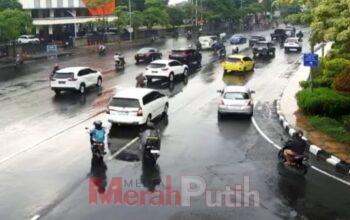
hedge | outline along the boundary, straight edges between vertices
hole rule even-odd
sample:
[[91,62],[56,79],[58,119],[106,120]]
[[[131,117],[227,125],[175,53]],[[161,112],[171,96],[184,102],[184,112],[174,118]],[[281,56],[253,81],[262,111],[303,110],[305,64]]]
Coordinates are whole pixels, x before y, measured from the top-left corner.
[[299,108],[306,114],[311,115],[317,115],[331,117],[341,117],[342,115],[346,115],[350,114],[350,97],[339,94],[332,90],[327,88],[316,88],[312,91],[309,89],[305,89],[297,93],[296,97]]
[[[331,88],[333,81],[332,79],[328,79],[328,78],[326,79],[320,78],[318,79],[314,79],[313,82],[313,88],[324,87]],[[309,88],[310,86],[310,81],[302,81],[299,83],[301,87],[305,89],[305,88]]]

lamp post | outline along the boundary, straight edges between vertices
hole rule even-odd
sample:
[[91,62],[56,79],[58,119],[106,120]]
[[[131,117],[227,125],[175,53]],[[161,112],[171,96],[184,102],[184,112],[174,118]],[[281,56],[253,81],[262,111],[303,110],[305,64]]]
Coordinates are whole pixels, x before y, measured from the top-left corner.
[[132,13],[131,4],[131,0],[128,1],[129,7],[129,17],[130,21],[129,26],[130,24],[129,35],[129,40],[132,41]]
[[67,10],[69,11],[67,11],[74,19],[74,35],[76,39],[77,37],[77,25],[76,14],[76,10],[75,12]]

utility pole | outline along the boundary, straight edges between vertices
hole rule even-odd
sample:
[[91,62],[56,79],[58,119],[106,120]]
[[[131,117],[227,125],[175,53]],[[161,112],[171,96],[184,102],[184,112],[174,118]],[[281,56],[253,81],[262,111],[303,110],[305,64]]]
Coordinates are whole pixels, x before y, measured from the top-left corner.
[[131,4],[131,0],[128,1],[129,7],[129,17],[130,21],[129,26],[130,24],[129,33],[129,40],[132,41],[132,31],[133,33],[132,26],[132,10],[131,6],[132,8]]
[[198,27],[198,0],[195,0],[196,7],[195,5],[196,9],[195,7],[196,12],[195,10],[196,22],[196,27]]

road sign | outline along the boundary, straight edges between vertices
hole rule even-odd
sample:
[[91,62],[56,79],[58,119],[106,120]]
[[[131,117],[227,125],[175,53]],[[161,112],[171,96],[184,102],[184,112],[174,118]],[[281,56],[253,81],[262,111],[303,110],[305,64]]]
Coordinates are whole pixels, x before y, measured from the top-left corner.
[[314,68],[318,66],[318,55],[316,54],[310,53],[306,53],[308,54],[304,54],[304,66],[308,66],[312,68]]
[[52,56],[57,58],[58,54],[58,49],[57,45],[47,45],[46,49],[47,53],[48,58],[49,57]]

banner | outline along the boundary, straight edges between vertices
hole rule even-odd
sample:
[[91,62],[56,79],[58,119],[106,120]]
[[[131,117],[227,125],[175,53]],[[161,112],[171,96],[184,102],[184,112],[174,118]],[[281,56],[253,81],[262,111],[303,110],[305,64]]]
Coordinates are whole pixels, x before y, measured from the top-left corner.
[[98,0],[82,0],[85,4],[89,11],[92,15],[97,16],[109,15],[114,14],[115,8],[115,0],[111,0],[111,1],[106,3],[103,7],[95,8],[97,9],[91,8],[90,9],[87,5],[88,1],[94,1],[98,2]]

